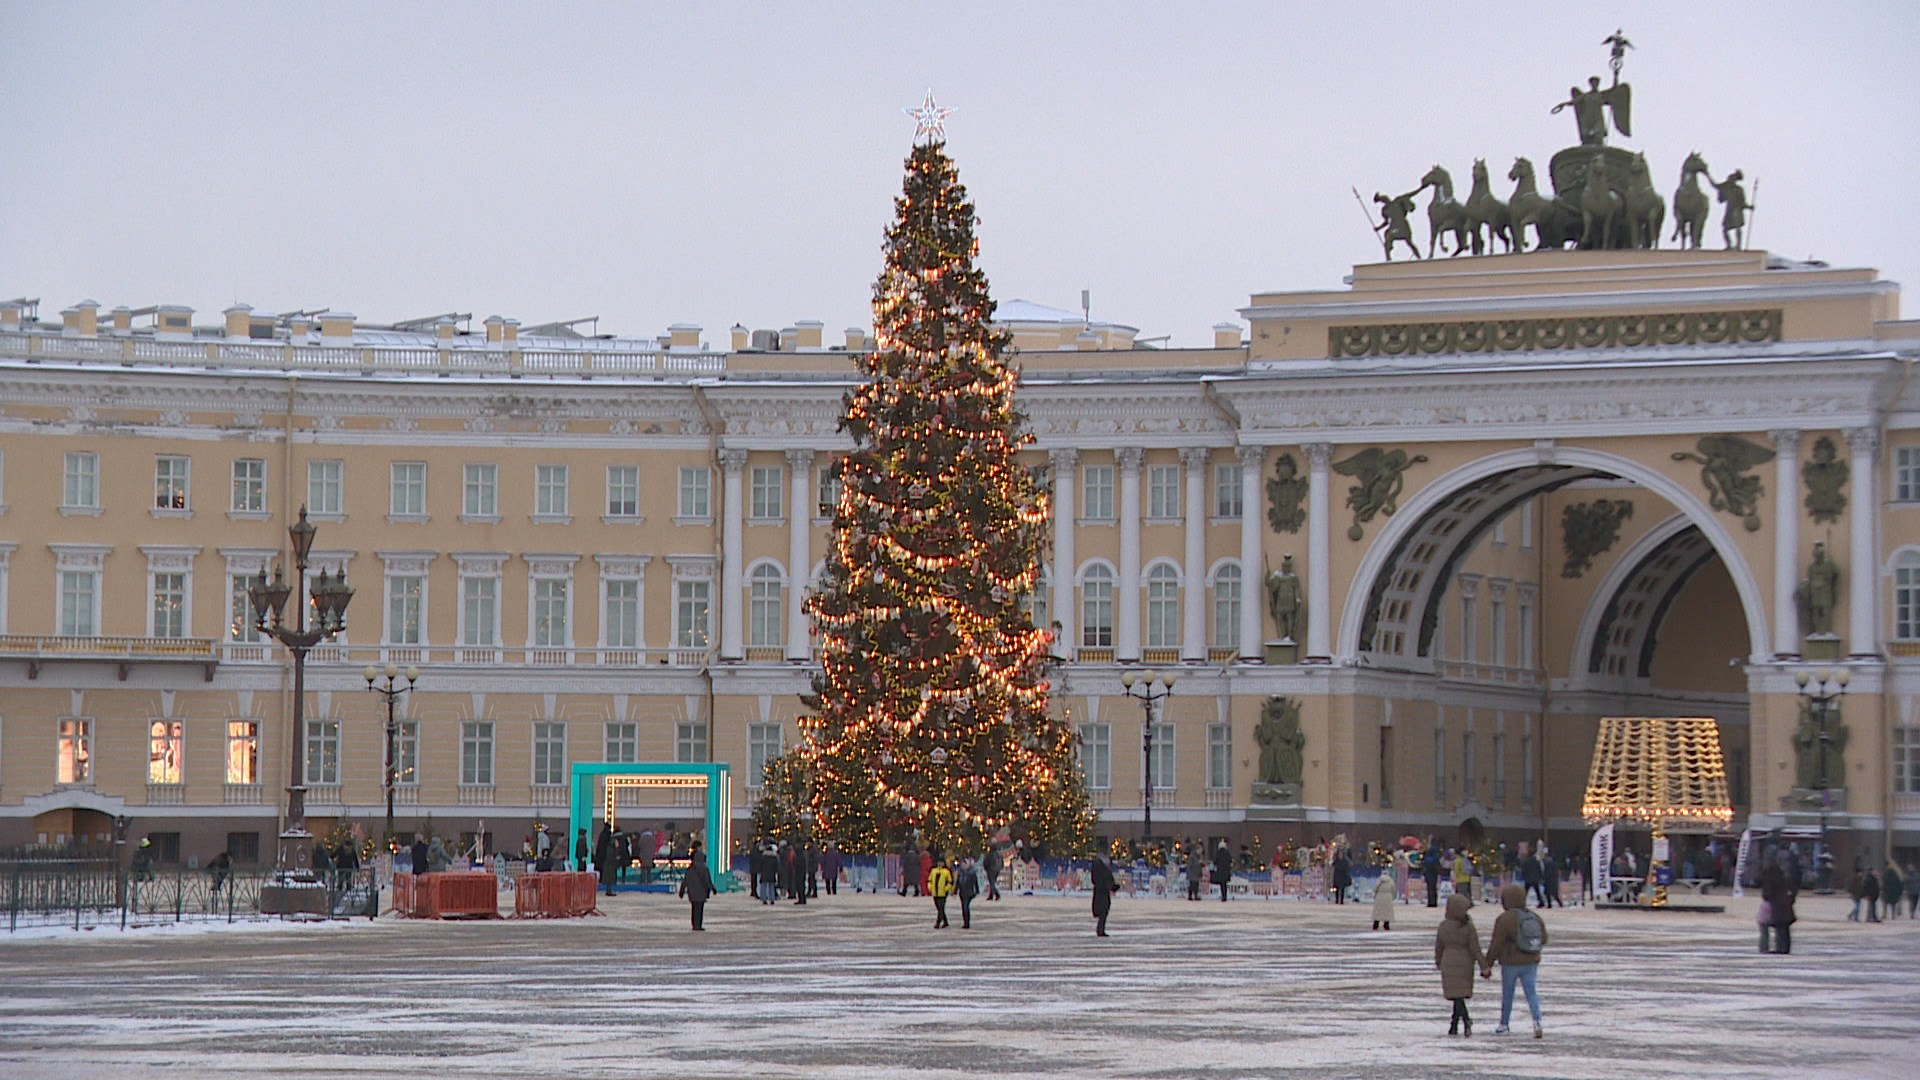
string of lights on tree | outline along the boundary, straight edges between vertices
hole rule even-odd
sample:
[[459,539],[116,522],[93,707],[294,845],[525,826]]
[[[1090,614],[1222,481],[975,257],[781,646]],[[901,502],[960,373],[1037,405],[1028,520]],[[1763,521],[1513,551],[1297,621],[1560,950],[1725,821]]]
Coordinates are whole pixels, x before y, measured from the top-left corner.
[[875,851],[915,830],[937,845],[972,845],[1004,827],[1060,851],[1085,847],[1093,818],[1075,756],[1072,724],[1049,714],[1049,633],[1034,626],[1029,612],[1050,511],[1047,497],[1016,455],[1032,441],[1013,402],[1019,376],[1004,358],[1010,340],[988,325],[994,308],[976,258],[975,213],[944,145],[944,116],[930,96],[914,116],[920,124],[872,297],[877,348],[858,358],[864,382],[846,396],[842,425],[856,447],[832,465],[839,489],[823,581],[805,604],[820,639],[820,662],[797,747],[768,765],[764,798],[779,798],[755,818],[773,833],[793,826],[801,805],[812,813],[814,834],[851,850]]

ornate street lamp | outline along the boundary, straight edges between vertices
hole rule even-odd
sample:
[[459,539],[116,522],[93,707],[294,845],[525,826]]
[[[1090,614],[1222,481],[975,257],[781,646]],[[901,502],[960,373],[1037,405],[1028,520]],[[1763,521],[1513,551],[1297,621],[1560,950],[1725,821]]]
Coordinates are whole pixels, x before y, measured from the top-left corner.
[[[284,622],[284,608],[294,588],[286,582],[278,565],[270,585],[264,569],[247,591],[254,609],[257,630],[282,644],[292,653],[294,674],[290,777],[286,826],[280,837],[279,868],[282,876],[309,871],[312,839],[305,826],[304,741],[304,668],[308,650],[323,641],[330,640],[346,629],[346,609],[355,591],[345,581],[344,570],[336,577],[323,570],[309,587],[315,625],[307,627],[308,602],[296,603],[294,624],[289,628]],[[308,520],[306,507],[301,507],[296,524],[287,529],[296,568],[296,584],[306,579],[309,557],[317,530]]]
[[[413,689],[419,678],[418,669],[410,666],[403,670],[388,662],[383,669],[369,665],[362,670],[369,691],[381,694],[386,706],[384,791],[386,803],[385,837],[391,849],[395,834],[394,794],[398,776],[396,704],[400,697]],[[406,684],[396,686],[396,678],[403,678]],[[376,680],[384,678],[383,682],[377,684]]]
[[1850,681],[1850,672],[1843,668],[1837,672],[1823,669],[1812,675],[1805,670],[1796,673],[1795,678],[1799,693],[1806,701],[1817,726],[1818,758],[1814,789],[1820,796],[1820,852],[1816,862],[1820,889],[1829,888],[1832,863],[1828,829],[1832,787],[1828,773],[1828,747],[1831,741],[1830,714],[1839,710],[1838,701],[1844,694]]
[[1153,833],[1151,818],[1153,787],[1153,733],[1156,703],[1162,702],[1171,694],[1176,678],[1176,672],[1136,672],[1129,670],[1121,674],[1120,679],[1125,695],[1141,702],[1144,711],[1143,732],[1144,774],[1143,802],[1144,822],[1143,839],[1150,839]]

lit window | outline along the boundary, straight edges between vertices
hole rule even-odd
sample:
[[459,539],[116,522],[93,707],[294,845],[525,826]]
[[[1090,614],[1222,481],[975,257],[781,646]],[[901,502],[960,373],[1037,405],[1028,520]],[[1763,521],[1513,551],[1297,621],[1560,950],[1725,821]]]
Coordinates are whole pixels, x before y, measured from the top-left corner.
[[156,459],[155,500],[154,509],[168,511],[184,511],[189,509],[190,459],[183,456],[162,455]]
[[237,513],[262,514],[267,512],[265,472],[267,466],[263,459],[242,458],[234,460],[232,471],[232,496],[230,509]]
[[256,721],[244,720],[229,720],[227,726],[226,783],[237,785],[253,785],[259,782],[260,725]]
[[92,781],[91,751],[91,738],[92,720],[88,718],[62,718],[58,724],[58,745],[57,782],[65,784],[87,783]]
[[150,723],[148,784],[180,784],[182,780],[181,768],[182,764],[183,724],[178,720],[155,720]]

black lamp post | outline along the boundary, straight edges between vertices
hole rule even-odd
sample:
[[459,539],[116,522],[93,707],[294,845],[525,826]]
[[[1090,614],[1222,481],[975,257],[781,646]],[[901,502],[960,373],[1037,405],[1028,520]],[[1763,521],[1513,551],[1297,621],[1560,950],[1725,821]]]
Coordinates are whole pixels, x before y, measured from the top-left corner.
[[1143,839],[1150,840],[1153,834],[1151,818],[1153,787],[1153,733],[1156,703],[1162,702],[1171,694],[1176,678],[1175,671],[1137,673],[1130,670],[1122,673],[1120,679],[1125,695],[1141,702],[1144,711],[1143,732],[1144,776],[1143,801],[1144,824]]
[[[309,587],[316,625],[308,629],[306,616],[308,604],[304,599],[295,606],[295,622],[290,629],[282,619],[288,597],[295,589],[287,584],[278,566],[270,585],[264,569],[247,591],[255,612],[257,630],[281,643],[292,653],[294,674],[290,778],[286,826],[280,837],[279,865],[282,875],[309,870],[312,838],[305,825],[304,742],[304,669],[307,652],[320,642],[332,639],[346,628],[345,611],[355,591],[345,582],[344,571],[336,578],[323,570]],[[287,529],[296,568],[296,584],[305,580],[308,562],[317,528],[308,522],[306,507],[301,506],[297,523]]]
[[1823,669],[1816,674],[1800,671],[1794,676],[1801,696],[1806,699],[1817,725],[1818,767],[1815,786],[1820,795],[1820,852],[1817,861],[1820,888],[1829,888],[1831,868],[1831,850],[1829,845],[1828,824],[1832,786],[1828,773],[1828,748],[1832,738],[1829,724],[1830,714],[1838,709],[1838,700],[1843,696],[1850,681],[1850,674],[1845,668],[1836,673]]
[[[395,833],[394,800],[398,774],[396,704],[400,697],[413,689],[419,677],[418,669],[411,666],[403,670],[389,662],[384,669],[369,665],[362,670],[370,692],[380,693],[386,705],[384,789],[386,806],[385,837],[390,846],[393,842]],[[396,678],[405,679],[405,685],[396,685]]]

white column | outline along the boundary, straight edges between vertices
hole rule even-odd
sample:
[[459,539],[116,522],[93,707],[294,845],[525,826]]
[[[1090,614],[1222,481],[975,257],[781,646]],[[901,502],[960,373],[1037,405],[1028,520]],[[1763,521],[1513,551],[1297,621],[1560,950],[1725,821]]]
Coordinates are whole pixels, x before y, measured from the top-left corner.
[[1260,484],[1265,448],[1258,446],[1240,446],[1237,451],[1242,473],[1241,539],[1242,597],[1239,642],[1241,662],[1264,662],[1264,574],[1263,570],[1260,501]]
[[811,484],[815,452],[810,449],[789,449],[786,454],[790,485],[788,513],[790,533],[786,614],[787,623],[785,658],[790,661],[805,661],[811,658],[810,636],[803,606],[806,588],[810,581],[810,544],[814,503]]
[[743,599],[744,513],[743,472],[748,456],[745,450],[731,448],[719,450],[723,484],[723,515],[720,621],[720,657],[722,661],[743,659],[744,603]]
[[1115,450],[1119,476],[1119,547],[1118,592],[1116,599],[1116,660],[1137,662],[1141,657],[1141,612],[1142,600],[1140,580],[1141,470],[1143,451],[1136,447],[1122,447]]
[[1049,456],[1054,480],[1053,503],[1054,523],[1052,620],[1060,625],[1060,638],[1055,647],[1055,655],[1068,658],[1073,657],[1078,646],[1076,633],[1077,617],[1075,581],[1076,559],[1074,546],[1076,513],[1075,490],[1078,450],[1070,448],[1053,449]]
[[1794,659],[1800,656],[1797,606],[1795,601],[1799,556],[1798,526],[1799,520],[1797,469],[1801,433],[1797,430],[1782,429],[1769,432],[1775,451],[1775,527],[1773,591],[1774,609],[1772,655],[1774,659]]
[[1881,486],[1875,466],[1880,437],[1875,428],[1854,428],[1845,431],[1850,451],[1851,498],[1849,529],[1850,565],[1844,568],[1850,582],[1848,652],[1850,657],[1875,658],[1879,657],[1877,605],[1879,579],[1874,509]]
[[1331,628],[1330,541],[1330,462],[1333,451],[1331,444],[1315,443],[1301,446],[1310,463],[1308,511],[1308,527],[1307,650],[1305,660],[1310,663],[1330,663],[1332,656]]
[[1205,447],[1188,447],[1180,451],[1185,474],[1182,661],[1202,664],[1207,657],[1205,536],[1206,516],[1205,485],[1211,450]]

